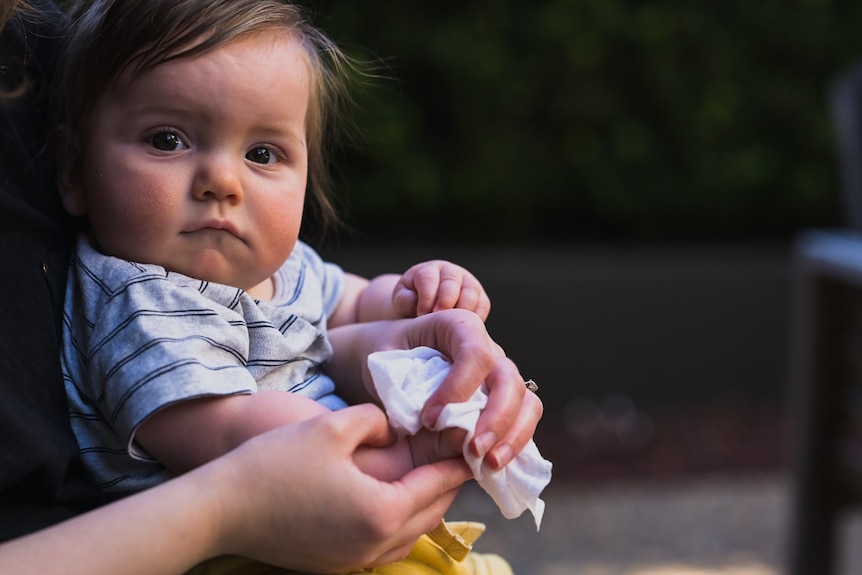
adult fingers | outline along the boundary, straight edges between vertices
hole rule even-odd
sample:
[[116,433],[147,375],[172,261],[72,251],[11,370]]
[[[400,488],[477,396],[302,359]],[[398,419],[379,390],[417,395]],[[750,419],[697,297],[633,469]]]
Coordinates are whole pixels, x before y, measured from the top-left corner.
[[537,425],[543,414],[543,405],[539,397],[534,392],[526,392],[523,397],[523,401],[514,421],[497,443],[487,454],[484,461],[490,468],[496,470],[504,467],[519,453],[534,436]]
[[[469,447],[473,454],[480,457],[485,456],[494,450],[497,460],[508,462],[525,445],[529,438],[523,439],[524,434],[531,436],[539,419],[532,423],[532,412],[527,412],[526,417],[521,418],[521,413],[524,408],[525,391],[524,380],[514,363],[506,357],[497,357],[493,368],[486,378],[485,382],[488,393],[488,402],[477,422],[475,435]],[[503,439],[518,441],[514,445]],[[518,425],[513,435],[512,427]]]
[[400,527],[394,534],[388,546],[373,563],[378,565],[400,559],[407,553],[418,538],[438,525],[456,497],[461,485],[473,476],[462,458],[453,458],[418,467],[407,474],[399,481],[391,484],[396,493],[395,501],[401,501],[399,508],[403,513]]
[[488,335],[483,322],[476,314],[462,310],[449,310],[426,316],[433,337],[425,337],[433,343],[418,343],[418,345],[429,345],[438,349],[450,359],[452,365],[449,373],[440,386],[427,401],[423,409],[422,420],[426,427],[433,428],[444,406],[450,403],[458,403],[468,400],[485,380],[495,367],[496,361],[503,357],[501,349]]

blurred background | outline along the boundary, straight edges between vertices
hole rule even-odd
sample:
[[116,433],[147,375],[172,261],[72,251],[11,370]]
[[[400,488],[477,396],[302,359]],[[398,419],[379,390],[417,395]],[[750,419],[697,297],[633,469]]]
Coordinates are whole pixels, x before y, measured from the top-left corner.
[[362,146],[339,164],[348,183],[350,220],[371,240],[440,238],[461,243],[623,241],[783,241],[801,226],[835,223],[838,217],[832,139],[824,97],[827,80],[862,54],[862,9],[858,3],[820,0],[692,2],[597,0],[486,0],[419,2],[310,1],[321,25],[352,54],[382,60],[392,81],[381,80],[360,96]]
[[[629,0],[443,0],[435,2],[308,0],[317,22],[351,55],[378,62],[380,76],[357,93],[359,139],[340,150],[334,166],[349,231],[322,248],[325,256],[360,274],[400,271],[423,258],[447,258],[467,266],[484,282],[494,304],[488,328],[528,377],[537,380],[547,410],[535,440],[555,466],[544,527],[538,535],[528,518],[504,523],[478,492],[467,490],[453,512],[490,523],[485,546],[509,556],[520,575],[715,573],[774,575],[785,572],[790,489],[787,378],[792,244],[799,230],[844,224],[835,139],[827,95],[831,80],[862,56],[862,3],[834,0],[685,2]],[[850,554],[841,561],[845,573],[862,573],[862,560]]]

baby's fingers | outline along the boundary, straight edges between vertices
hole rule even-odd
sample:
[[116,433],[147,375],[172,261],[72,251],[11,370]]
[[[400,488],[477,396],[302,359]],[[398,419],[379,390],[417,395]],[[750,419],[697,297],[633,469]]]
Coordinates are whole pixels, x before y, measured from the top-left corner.
[[392,303],[395,310],[399,317],[408,318],[417,317],[418,299],[417,293],[412,289],[400,283],[396,287],[393,293]]
[[478,279],[461,266],[443,260],[433,260],[412,267],[401,277],[399,289],[412,289],[415,295],[400,295],[401,301],[396,301],[399,310],[415,302],[415,315],[419,316],[434,312],[457,308],[475,312],[484,322],[490,311],[490,299]]
[[475,312],[484,322],[490,311],[490,299],[478,279],[468,271],[454,264],[449,264],[441,269],[441,277],[437,300],[434,311],[457,308]]
[[480,283],[475,277],[468,273],[463,277],[459,295],[454,307],[475,312],[484,322],[490,313],[491,305],[489,297]]
[[439,310],[437,304],[443,278],[442,269],[444,262],[436,260],[416,265],[409,269],[401,278],[404,285],[412,287],[416,294],[416,316],[424,315]]

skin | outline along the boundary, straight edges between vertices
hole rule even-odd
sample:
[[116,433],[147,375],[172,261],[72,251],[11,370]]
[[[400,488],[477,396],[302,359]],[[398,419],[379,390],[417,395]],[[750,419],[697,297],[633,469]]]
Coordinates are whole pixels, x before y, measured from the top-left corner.
[[[304,125],[309,99],[308,73],[302,51],[286,33],[244,41],[190,60],[161,65],[135,81],[121,76],[96,103],[81,156],[66,163],[60,191],[68,213],[87,217],[101,251],[124,259],[155,264],[189,276],[241,288],[258,299],[269,300],[274,292],[271,277],[291,253],[299,236],[308,167]],[[401,276],[385,275],[370,281],[348,273],[346,291],[328,324],[334,327],[354,322],[415,316],[455,307],[472,310],[485,320],[490,310],[490,299],[474,276],[456,264],[437,260],[416,265]]]
[[[180,573],[207,558],[233,553],[285,568],[333,574],[365,565],[383,565],[406,556],[415,540],[438,523],[470,472],[461,459],[450,459],[416,468],[396,481],[382,481],[361,471],[353,459],[360,445],[383,448],[394,439],[381,410],[367,403],[320,416],[256,436],[229,453],[171,481],[40,532],[0,545],[0,573],[35,573],[60,572],[74,565],[74,572],[149,574]],[[449,310],[415,319],[352,325],[334,330],[334,344],[350,346],[341,357],[358,356],[380,349],[405,349],[418,345],[436,346],[455,360],[455,367],[444,386],[449,394],[475,389],[475,378],[488,381],[490,397],[520,396],[516,417],[507,422],[491,419],[499,436],[519,450],[530,437],[541,414],[541,404],[535,394],[525,394],[523,384],[502,376],[516,367],[499,355],[477,315],[461,310]],[[340,339],[345,330],[360,330],[366,337]]]
[[[470,471],[461,459],[449,459],[416,468],[395,481],[382,481],[363,472],[354,461],[359,446],[384,447],[394,441],[384,415],[377,407],[367,404],[327,413],[256,436],[229,453],[169,482],[44,530],[0,545],[0,573],[32,573],[61,572],[73,564],[75,572],[147,574],[180,573],[205,559],[232,553],[300,571],[336,573],[363,566],[386,564],[406,556],[416,539],[439,523]],[[344,326],[333,332],[333,344],[349,346],[339,356],[347,363],[376,349],[406,349],[420,345],[435,346],[455,360],[453,369],[437,395],[463,402],[481,380],[485,380],[500,413],[516,413],[509,419],[482,416],[478,428],[501,439],[485,459],[493,467],[509,462],[501,458],[524,447],[541,416],[542,407],[537,395],[526,392],[513,363],[501,355],[476,314],[462,310],[449,310],[415,319]],[[336,370],[350,366],[338,363]]]
[[[292,252],[298,238],[308,170],[305,134],[310,79],[303,51],[288,33],[267,31],[196,56],[162,63],[139,77],[122,76],[105,90],[93,107],[81,155],[66,164],[61,187],[65,208],[74,215],[87,216],[100,251],[129,260],[155,264],[193,277],[239,287],[258,299],[270,299],[275,289],[271,277]],[[143,422],[133,436],[140,445],[175,471],[188,471],[231,450],[259,433],[320,414],[324,408],[301,396],[274,392],[190,400],[166,407]],[[415,266],[401,276],[382,276],[370,281],[349,275],[345,294],[329,321],[333,329],[375,320],[422,315],[461,305],[482,321],[491,307],[480,283],[460,266],[437,260]],[[446,432],[442,438],[426,433],[399,443],[391,450],[362,450],[356,454],[362,468],[385,480],[397,478],[417,464],[459,454],[464,432]],[[364,371],[364,356],[353,356],[350,364],[339,360],[339,350],[352,348],[348,338],[365,338],[366,334],[352,330],[341,335],[330,364],[342,366],[336,381],[359,381],[347,392],[357,403],[375,400],[370,380],[353,375]],[[474,439],[472,450],[484,454],[498,441],[499,433],[483,434]],[[508,459],[510,444],[502,443],[491,461]]]
[[[208,558],[234,553],[296,570],[335,573],[367,565],[385,564],[405,556],[417,538],[437,524],[470,473],[462,461],[451,459],[417,468],[396,481],[386,483],[364,473],[354,463],[354,453],[360,445],[384,446],[393,441],[384,414],[368,403],[260,434],[227,454],[169,482],[48,528],[0,545],[0,572],[22,574],[67,572],[149,574],[180,573]],[[421,345],[436,346],[455,361],[452,373],[425,410],[429,415],[442,403],[465,400],[482,381],[488,380],[491,403],[478,429],[501,439],[485,459],[493,468],[507,464],[506,454],[523,447],[531,436],[541,415],[541,403],[532,393],[525,396],[523,382],[513,365],[491,344],[478,315],[434,313],[416,322],[375,323],[371,325],[366,351]],[[313,461],[315,465],[295,465],[297,461]],[[67,178],[77,170],[67,170]]]
[[443,310],[457,308],[472,311],[484,321],[488,317],[491,307],[490,299],[478,279],[462,267],[444,260],[434,260],[414,265],[402,275],[388,274],[376,277],[370,281],[348,273],[346,290],[339,306],[328,323],[331,327],[376,320],[415,317]]
[[364,359],[373,351],[392,349],[412,349],[423,345],[440,350],[453,361],[451,371],[422,409],[422,421],[427,428],[433,427],[445,405],[466,401],[477,388],[477,382],[484,382],[489,392],[488,404],[477,422],[476,433],[469,447],[476,456],[484,457],[484,464],[495,470],[506,466],[531,438],[543,411],[543,405],[536,394],[526,392],[523,378],[515,365],[489,335],[481,319],[474,313],[459,309],[452,309],[422,316],[418,318],[350,325],[331,330],[329,335],[336,352],[327,370],[341,386],[339,391],[348,402],[357,403],[367,397],[371,379]]
[[156,264],[189,276],[242,288],[255,297],[270,299],[273,289],[271,277],[293,250],[299,234],[307,173],[307,155],[305,145],[305,117],[309,94],[307,69],[299,48],[286,34],[271,34],[216,50],[198,58],[160,65],[134,82],[124,75],[106,91],[94,106],[82,155],[69,169],[76,170],[62,194],[66,209],[73,215],[87,216],[100,250],[127,260]]
[[[276,566],[317,573],[337,573],[367,565],[386,564],[405,556],[417,537],[437,524],[457,493],[458,486],[470,476],[465,464],[453,459],[418,468],[396,482],[383,483],[359,471],[351,457],[358,444],[384,445],[392,439],[384,416],[374,405],[357,406],[263,434],[221,458],[164,484],[33,534],[0,545],[0,572],[20,575],[71,572],[97,575],[182,573],[206,559],[227,554],[241,555]],[[314,465],[295,465],[295,461],[314,461]]]

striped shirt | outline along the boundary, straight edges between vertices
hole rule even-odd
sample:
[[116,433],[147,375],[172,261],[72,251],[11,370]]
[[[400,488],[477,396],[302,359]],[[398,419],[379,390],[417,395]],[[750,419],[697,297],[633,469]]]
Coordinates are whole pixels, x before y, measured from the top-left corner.
[[200,397],[256,393],[260,390],[283,390],[308,396],[335,410],[346,404],[334,394],[334,385],[321,368],[332,353],[326,334],[326,318],[335,308],[343,290],[344,276],[340,267],[323,261],[310,247],[299,241],[290,257],[274,276],[275,296],[270,302],[258,302],[238,288],[193,279],[155,265],[140,264],[100,254],[84,236],[71,260],[65,303],[62,365],[72,424],[84,462],[94,482],[106,492],[134,492],[162,482],[173,475],[134,441],[135,430],[150,415],[169,404]]

